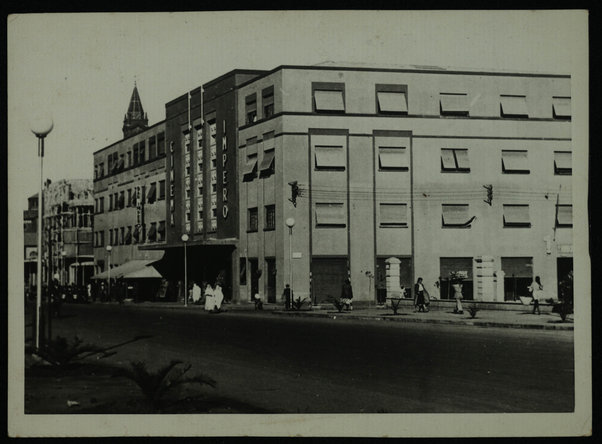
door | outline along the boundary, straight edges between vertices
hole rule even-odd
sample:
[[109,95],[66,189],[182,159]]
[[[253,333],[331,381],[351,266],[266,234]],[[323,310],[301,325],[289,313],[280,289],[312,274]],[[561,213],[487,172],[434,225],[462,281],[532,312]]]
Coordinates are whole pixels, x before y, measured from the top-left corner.
[[312,288],[313,296],[317,304],[329,302],[329,298],[336,297],[340,297],[343,283],[348,276],[348,263],[347,258],[312,258],[311,271],[312,269]]
[[267,282],[267,303],[276,303],[276,265],[275,258],[266,258]]
[[566,258],[557,258],[557,283],[558,287],[557,291],[558,299],[562,300],[569,303],[573,303],[573,258]]
[[251,285],[251,301],[255,295],[259,292],[259,275],[258,258],[249,258],[250,271]]

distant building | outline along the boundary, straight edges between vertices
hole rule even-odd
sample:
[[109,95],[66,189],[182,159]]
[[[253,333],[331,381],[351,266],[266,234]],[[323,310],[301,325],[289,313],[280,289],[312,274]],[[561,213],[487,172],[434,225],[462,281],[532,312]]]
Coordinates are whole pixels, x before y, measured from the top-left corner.
[[[85,285],[94,272],[92,244],[93,209],[92,182],[88,179],[63,179],[56,182],[47,181],[43,191],[44,200],[43,221],[43,270],[42,283],[54,277],[62,284]],[[28,209],[24,211],[25,263],[25,286],[30,289],[36,284],[37,254],[37,232],[38,194],[28,197]]]
[[[143,110],[137,88],[134,88],[124,123],[124,138],[94,153],[94,210],[95,214],[94,241],[94,259],[97,269],[96,278],[108,278],[108,263],[110,259],[111,268],[123,267],[113,273],[112,278],[129,278],[135,275],[136,287],[142,285],[144,290],[136,288],[136,293],[154,298],[161,277],[157,271],[148,265],[162,257],[163,252],[140,250],[142,245],[161,245],[165,243],[166,229],[166,210],[165,206],[166,190],[165,163],[166,155],[165,122],[161,121],[149,127],[147,117]],[[110,253],[106,250],[109,244],[112,248]]]

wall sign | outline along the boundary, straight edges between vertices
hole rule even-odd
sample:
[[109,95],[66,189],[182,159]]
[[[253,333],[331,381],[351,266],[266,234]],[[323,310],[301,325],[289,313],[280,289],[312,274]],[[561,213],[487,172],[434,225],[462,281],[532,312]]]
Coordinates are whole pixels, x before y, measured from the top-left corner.
[[226,120],[223,120],[222,148],[222,215],[225,220],[228,216],[228,180],[226,167],[228,160],[227,138],[226,129]]

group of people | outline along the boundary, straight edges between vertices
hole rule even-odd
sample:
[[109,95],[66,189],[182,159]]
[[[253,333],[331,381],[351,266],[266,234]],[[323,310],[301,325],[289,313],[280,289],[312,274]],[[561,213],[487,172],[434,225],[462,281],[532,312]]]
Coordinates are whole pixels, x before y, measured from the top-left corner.
[[213,288],[209,283],[203,281],[200,286],[197,281],[193,281],[190,288],[187,296],[190,302],[196,305],[200,305],[204,304],[204,310],[214,314],[223,311],[222,305],[224,301],[224,294],[222,288],[222,283],[218,280]]

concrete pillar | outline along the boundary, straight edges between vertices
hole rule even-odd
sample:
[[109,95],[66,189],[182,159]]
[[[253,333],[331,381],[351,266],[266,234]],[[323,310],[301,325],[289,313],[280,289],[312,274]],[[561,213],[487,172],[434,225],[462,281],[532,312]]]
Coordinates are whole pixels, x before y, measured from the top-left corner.
[[392,257],[385,260],[386,266],[386,292],[387,298],[392,297],[402,297],[400,283],[400,265],[401,261],[394,257]]
[[474,299],[484,301],[494,301],[496,298],[494,282],[494,258],[491,256],[480,256],[475,257],[473,274],[474,278]]
[[498,302],[504,302],[505,298],[505,292],[504,283],[505,273],[503,270],[500,270],[496,271],[497,280],[496,293],[495,301]]

